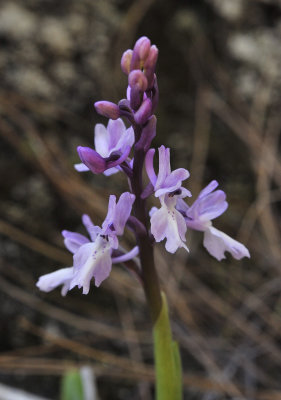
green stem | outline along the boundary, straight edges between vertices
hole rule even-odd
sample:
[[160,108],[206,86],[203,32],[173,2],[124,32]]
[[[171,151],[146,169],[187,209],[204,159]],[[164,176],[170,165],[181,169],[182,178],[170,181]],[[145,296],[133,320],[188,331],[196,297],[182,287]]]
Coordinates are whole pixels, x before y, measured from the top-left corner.
[[156,371],[156,400],[182,400],[182,380],[181,363],[179,349],[177,343],[172,340],[172,336],[168,312],[168,308],[165,294],[162,291],[162,307],[161,312],[153,328],[154,347],[154,351]]

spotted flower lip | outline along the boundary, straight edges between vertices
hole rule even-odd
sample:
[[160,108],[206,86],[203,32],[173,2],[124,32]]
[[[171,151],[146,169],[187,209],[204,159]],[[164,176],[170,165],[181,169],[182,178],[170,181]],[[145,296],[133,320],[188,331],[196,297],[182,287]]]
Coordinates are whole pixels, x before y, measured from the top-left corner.
[[158,175],[156,175],[153,165],[155,150],[153,149],[148,150],[145,161],[146,171],[152,185],[153,185],[156,197],[159,197],[163,195],[168,193],[172,193],[180,189],[182,197],[191,196],[190,191],[182,187],[182,181],[188,178],[190,174],[185,168],[181,168],[171,171],[170,160],[170,149],[166,148],[162,145],[159,149],[159,168]]
[[184,216],[187,228],[204,232],[204,239],[203,244],[209,253],[220,261],[225,257],[225,252],[227,251],[231,253],[234,258],[239,260],[244,257],[250,257],[248,249],[241,243],[233,239],[224,233],[213,227],[211,221],[224,213],[228,206],[226,199],[226,194],[221,190],[215,190],[218,185],[217,181],[213,180],[201,191],[198,197],[190,207],[180,198],[177,199],[176,209]]
[[161,206],[158,210],[155,206],[150,212],[151,220],[151,232],[154,237],[156,242],[159,242],[166,239],[165,247],[167,251],[171,253],[175,253],[177,249],[182,247],[186,250],[189,251],[185,243],[184,242],[186,241],[185,236],[187,229],[186,223],[184,218],[180,212],[175,208],[177,199],[176,196],[170,196],[166,194],[160,197]]
[[88,147],[79,146],[77,150],[82,163],[78,164],[75,164],[75,169],[80,172],[91,170],[94,174],[104,173],[106,175],[110,175],[118,172],[120,167],[118,166],[128,158],[131,148],[135,140],[133,127],[127,129],[122,119],[119,118],[115,120],[109,120],[107,127],[102,124],[96,124],[95,129],[95,134],[94,138],[95,150]]
[[85,236],[75,232],[63,230],[64,241],[66,248],[73,253],[73,266],[68,268],[63,268],[40,277],[37,284],[40,290],[48,292],[58,286],[63,285],[62,290],[63,295],[76,286],[83,289],[83,294],[88,294],[92,278],[94,278],[95,286],[99,286],[109,275],[112,267],[112,263],[127,261],[135,257],[138,253],[138,246],[134,247],[130,252],[116,257],[112,257],[112,251],[119,247],[118,236],[122,235],[127,221],[130,215],[135,196],[129,192],[125,192],[120,197],[117,203],[114,195],[110,195],[107,215],[101,227],[95,226],[88,215],[82,216],[82,221],[89,234],[90,239]]

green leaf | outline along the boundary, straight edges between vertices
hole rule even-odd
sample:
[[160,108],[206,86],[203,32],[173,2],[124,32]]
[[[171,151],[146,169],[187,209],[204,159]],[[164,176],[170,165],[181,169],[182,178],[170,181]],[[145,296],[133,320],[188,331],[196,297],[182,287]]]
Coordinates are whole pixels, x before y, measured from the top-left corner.
[[182,400],[182,389],[181,366],[179,350],[176,342],[173,342],[172,337],[168,312],[168,308],[165,295],[162,291],[162,308],[157,320],[154,325],[153,329],[154,343],[154,349],[156,372],[156,400]]
[[78,370],[70,370],[63,376],[61,384],[61,400],[83,400],[84,398],[83,389],[83,385],[80,374]]

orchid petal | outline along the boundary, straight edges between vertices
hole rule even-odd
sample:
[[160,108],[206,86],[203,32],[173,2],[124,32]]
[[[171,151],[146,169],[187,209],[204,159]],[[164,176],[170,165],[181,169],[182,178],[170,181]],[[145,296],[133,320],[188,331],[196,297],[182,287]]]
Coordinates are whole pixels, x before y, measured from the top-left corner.
[[62,295],[65,295],[69,289],[69,284],[73,276],[73,267],[69,267],[67,268],[63,268],[55,271],[51,273],[46,274],[40,277],[36,284],[36,285],[40,290],[45,292],[49,292],[57,287],[61,285],[63,285],[62,291]]
[[79,172],[85,172],[91,170],[83,163],[76,163],[78,164],[74,164],[74,168]]
[[133,203],[134,203],[135,199],[135,195],[132,194],[128,192],[126,192],[121,195],[117,204],[116,207],[115,215],[113,223],[115,230],[115,231],[117,235],[121,235],[123,234],[125,225],[131,213]]
[[119,166],[111,168],[105,170],[103,173],[105,176],[110,176],[119,172],[121,170],[117,167]]
[[244,257],[251,258],[248,249],[241,243],[233,239],[224,233],[211,226],[205,231],[204,236],[204,240],[203,244],[210,254],[220,261],[225,258],[225,253],[226,251],[230,252],[235,259],[239,260]]
[[102,124],[96,124],[95,127],[94,143],[96,152],[100,154],[103,157],[108,157],[110,153],[109,149],[110,145],[110,136],[108,131],[106,127]]
[[128,158],[131,148],[130,146],[127,146],[124,150],[123,154],[116,160],[112,161],[108,161],[106,164],[106,169],[110,168],[115,167],[118,165],[122,164],[122,162],[123,162]]
[[170,162],[170,149],[168,148],[166,149],[163,145],[158,149],[159,151],[159,170],[157,180],[155,186],[156,189],[159,189],[163,184],[167,176],[171,171]]
[[120,140],[124,135],[126,130],[126,126],[121,118],[116,119],[118,120],[109,120],[107,127],[107,131],[109,136],[109,148],[110,152],[115,151],[121,149],[118,145]]
[[78,154],[82,162],[83,163],[95,174],[102,173],[106,168],[106,164],[104,159],[94,150],[88,147],[84,147],[80,146],[77,148]]
[[117,257],[112,257],[112,263],[114,264],[118,263],[122,263],[130,260],[134,258],[139,254],[139,250],[138,246],[135,246],[134,248],[127,253]]
[[157,179],[157,177],[154,170],[153,163],[154,156],[155,152],[155,149],[149,149],[146,155],[145,162],[146,171],[149,178],[154,187],[155,186]]
[[178,248],[183,247],[188,251],[188,249],[184,243],[185,239],[185,234],[187,229],[184,217],[177,211],[173,205],[175,202],[174,198],[172,200],[165,196],[165,198],[160,200],[162,204],[161,208],[153,212],[151,218],[151,231],[157,243],[166,238],[166,242],[165,247],[168,252],[174,253]]
[[201,198],[207,196],[207,195],[215,190],[219,184],[218,183],[216,180],[212,180],[199,194],[198,198]]
[[75,253],[81,246],[82,245],[89,242],[89,239],[87,238],[83,235],[78,233],[65,230],[64,231],[63,229],[62,234],[64,238],[64,242],[65,246],[70,252]]
[[100,234],[101,228],[99,227],[94,225],[90,217],[86,214],[85,213],[82,217],[82,222],[85,227],[87,230],[89,234],[92,241],[94,242],[98,234],[99,232]]
[[107,233],[107,230],[113,222],[114,220],[115,213],[116,207],[116,196],[114,195],[110,195],[109,199],[108,208],[108,212],[106,217],[102,225],[102,229],[105,234]]

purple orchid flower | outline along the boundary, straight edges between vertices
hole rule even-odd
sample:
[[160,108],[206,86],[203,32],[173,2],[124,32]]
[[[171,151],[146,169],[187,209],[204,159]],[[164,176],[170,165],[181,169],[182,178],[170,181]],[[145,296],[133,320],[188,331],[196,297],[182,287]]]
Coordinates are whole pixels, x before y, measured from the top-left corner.
[[216,218],[225,212],[228,206],[226,199],[226,194],[221,190],[215,190],[218,185],[217,181],[213,180],[201,191],[198,197],[190,208],[182,199],[178,199],[176,208],[184,215],[187,227],[196,230],[204,232],[204,239],[203,244],[204,246],[210,254],[220,261],[225,258],[225,252],[227,251],[231,253],[234,258],[239,260],[244,257],[250,257],[248,249],[242,244],[212,226],[211,220]]
[[151,149],[147,152],[145,162],[147,174],[153,187],[154,187],[155,196],[158,197],[168,193],[172,193],[177,191],[182,197],[191,196],[190,191],[182,187],[182,181],[188,178],[190,174],[187,170],[183,168],[179,168],[171,172],[170,159],[170,148],[165,148],[163,145],[158,149],[159,153],[159,169],[158,176],[156,176],[153,165],[153,161],[155,152],[155,149]]
[[133,127],[127,129],[123,121],[120,118],[115,120],[109,120],[107,128],[102,124],[96,124],[95,129],[95,136],[94,140],[95,146],[95,150],[91,149],[91,148],[79,146],[77,150],[82,163],[75,165],[76,170],[80,172],[91,170],[94,174],[103,173],[107,176],[117,173],[120,169],[119,165],[123,162],[127,160],[132,146],[135,140]]
[[62,290],[62,295],[64,295],[75,286],[83,289],[83,294],[88,294],[92,278],[94,278],[97,287],[109,276],[111,269],[113,263],[125,262],[135,257],[138,253],[138,246],[134,247],[131,251],[123,255],[116,257],[112,257],[113,250],[117,249],[119,244],[118,237],[123,234],[125,225],[130,215],[135,196],[128,192],[126,192],[121,195],[119,200],[116,205],[116,197],[112,194],[109,199],[108,213],[101,227],[94,225],[89,216],[84,215],[82,221],[88,232],[91,240],[81,234],[67,231],[63,231],[64,241],[66,248],[73,253],[73,266],[68,268],[64,268],[40,277],[37,284],[40,290],[48,292],[58,286],[63,285]]
[[182,215],[176,208],[177,198],[183,198],[191,195],[190,191],[182,187],[182,181],[189,177],[189,173],[186,169],[180,168],[171,172],[170,159],[170,149],[163,146],[159,147],[159,169],[158,176],[156,176],[153,165],[153,161],[155,150],[151,149],[147,152],[146,159],[146,170],[150,180],[150,189],[154,190],[155,196],[159,198],[161,205],[161,209],[153,208],[150,214],[151,218],[151,232],[158,243],[166,238],[165,249],[173,254],[178,248],[183,247],[188,251],[188,249],[184,242],[185,242],[186,224]]

